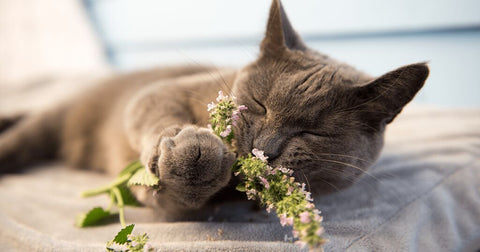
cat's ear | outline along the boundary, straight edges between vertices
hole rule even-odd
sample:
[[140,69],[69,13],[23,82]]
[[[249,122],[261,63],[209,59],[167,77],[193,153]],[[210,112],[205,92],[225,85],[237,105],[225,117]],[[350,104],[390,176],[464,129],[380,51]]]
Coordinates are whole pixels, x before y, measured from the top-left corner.
[[390,123],[403,108],[407,103],[411,101],[416,94],[423,86],[429,74],[429,69],[426,63],[418,63],[405,66],[389,72],[381,76],[366,84],[356,87],[354,92],[357,108],[363,107],[368,113],[365,117],[369,122],[370,126],[374,127]]
[[273,0],[271,6],[265,36],[261,44],[261,51],[264,53],[270,53],[275,54],[279,53],[288,49],[297,50],[305,50],[306,46],[291,25],[285,12],[280,1],[281,0]]

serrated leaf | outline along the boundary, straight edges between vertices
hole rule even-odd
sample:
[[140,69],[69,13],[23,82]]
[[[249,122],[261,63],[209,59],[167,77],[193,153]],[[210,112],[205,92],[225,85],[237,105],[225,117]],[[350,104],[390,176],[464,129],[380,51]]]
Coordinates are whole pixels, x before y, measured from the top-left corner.
[[237,190],[241,192],[245,192],[246,191],[245,184],[239,184],[236,186],[236,190]]
[[105,211],[103,208],[99,207],[95,207],[88,212],[86,213],[79,214],[76,219],[76,226],[78,227],[82,227],[93,226],[99,223],[99,222],[112,215],[109,211]]
[[149,172],[145,169],[140,169],[142,170],[139,170],[129,179],[127,183],[129,186],[133,185],[137,185],[154,186],[158,184],[159,180],[160,179],[153,174]]
[[132,232],[134,227],[134,224],[133,224],[126,226],[126,227],[119,231],[115,237],[112,241],[116,243],[121,245],[126,243],[128,240],[128,234],[129,236]]
[[141,162],[137,160],[131,163],[119,173],[118,177],[121,177],[122,175],[129,174],[133,174],[137,171],[145,167],[141,164]]
[[[134,206],[141,206],[141,205],[135,197],[129,188],[125,185],[122,185],[118,187],[119,190],[123,200],[123,204],[125,205]],[[118,203],[115,197],[113,202]]]

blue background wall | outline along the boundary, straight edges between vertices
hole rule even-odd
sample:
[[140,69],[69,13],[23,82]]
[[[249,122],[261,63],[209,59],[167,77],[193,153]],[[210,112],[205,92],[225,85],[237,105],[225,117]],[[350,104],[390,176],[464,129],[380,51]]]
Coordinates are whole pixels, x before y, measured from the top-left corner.
[[[430,61],[431,74],[426,86],[415,99],[416,103],[446,106],[480,106],[480,79],[478,75],[480,68],[480,1],[429,0],[425,1],[408,0],[398,1],[372,0],[348,0],[330,1],[308,0],[282,0],[283,4],[294,26],[310,46],[335,58],[349,63],[373,75],[379,75],[402,65],[422,61]],[[270,4],[270,0],[244,0],[240,1],[212,0],[178,0],[174,1],[152,0],[84,0],[91,18],[105,46],[105,51],[114,65],[123,70],[130,70],[158,65],[206,63],[218,65],[240,66],[254,59],[258,51],[257,44],[262,38]]]

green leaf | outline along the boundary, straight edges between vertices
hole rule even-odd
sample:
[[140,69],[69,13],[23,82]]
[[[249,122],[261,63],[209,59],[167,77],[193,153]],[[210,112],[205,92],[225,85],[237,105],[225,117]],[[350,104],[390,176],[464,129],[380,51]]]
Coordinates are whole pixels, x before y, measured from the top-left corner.
[[[124,185],[120,185],[122,186],[118,186],[121,196],[123,200],[124,205],[135,206],[141,206],[141,203],[137,201],[137,200],[131,191],[128,186]],[[116,205],[118,203],[115,197],[114,196],[114,201]]]
[[128,240],[128,234],[129,236],[132,232],[134,227],[134,224],[132,224],[127,226],[120,231],[118,233],[112,241],[116,243],[121,245],[126,243]]
[[158,184],[159,180],[159,178],[145,169],[141,169],[136,172],[129,180],[127,184],[130,186],[133,185],[137,185],[154,186]]
[[245,184],[239,184],[236,186],[236,190],[237,190],[241,192],[245,192],[246,191]]
[[93,226],[97,224],[102,220],[112,215],[109,211],[105,211],[103,208],[99,207],[95,207],[88,212],[87,213],[79,214],[76,219],[76,226],[78,227],[82,227]]

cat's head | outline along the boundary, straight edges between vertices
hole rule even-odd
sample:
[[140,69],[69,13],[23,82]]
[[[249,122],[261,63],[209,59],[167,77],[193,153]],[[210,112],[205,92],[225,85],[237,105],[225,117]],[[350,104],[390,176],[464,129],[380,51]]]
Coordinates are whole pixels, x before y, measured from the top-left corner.
[[293,29],[283,9],[279,0],[274,0],[271,7],[265,37],[261,44],[260,55],[258,59],[241,70],[234,84],[234,93],[239,103],[247,106],[248,110],[244,112],[236,130],[237,147],[240,155],[245,155],[255,148],[265,151],[274,167],[280,165],[293,169],[298,180],[308,182],[315,193],[334,191],[351,185],[377,158],[383,146],[384,129],[416,94],[423,85],[429,73],[427,65],[423,63],[408,65],[375,78],[356,70],[352,67],[334,60],[308,48]]

